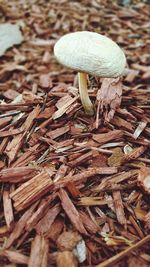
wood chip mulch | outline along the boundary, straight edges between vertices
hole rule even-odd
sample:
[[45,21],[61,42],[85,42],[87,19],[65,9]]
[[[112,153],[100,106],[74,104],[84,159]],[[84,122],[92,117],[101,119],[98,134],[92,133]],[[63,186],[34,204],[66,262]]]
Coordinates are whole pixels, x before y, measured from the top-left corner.
[[[58,1],[13,1],[0,2],[0,17],[1,23],[7,22],[16,23],[20,25],[25,41],[19,46],[13,47],[1,58],[0,75],[0,220],[0,266],[5,267],[25,266],[34,267],[71,267],[144,266],[148,267],[150,263],[150,210],[149,206],[150,182],[150,91],[149,87],[150,69],[148,65],[149,43],[149,5],[141,1],[137,1],[127,7],[120,6],[114,1]],[[127,57],[128,64],[123,81],[123,92],[121,106],[115,112],[112,120],[106,119],[106,111],[97,113],[98,103],[97,94],[103,81],[99,80],[95,77],[89,77],[89,95],[95,105],[95,115],[91,117],[87,116],[82,108],[78,93],[77,77],[75,73],[59,65],[53,57],[53,47],[56,41],[65,33],[78,30],[87,30],[99,32],[113,38],[124,50]],[[18,72],[18,66],[22,66]]]

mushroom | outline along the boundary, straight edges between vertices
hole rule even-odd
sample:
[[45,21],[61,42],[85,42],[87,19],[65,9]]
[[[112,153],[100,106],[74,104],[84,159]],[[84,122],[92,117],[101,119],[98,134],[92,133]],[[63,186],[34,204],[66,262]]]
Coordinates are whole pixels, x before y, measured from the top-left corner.
[[54,50],[54,54],[56,58],[61,64],[74,70],[78,71],[79,87],[79,92],[82,104],[87,114],[92,115],[94,111],[93,106],[88,94],[87,81],[87,74],[94,76],[102,77],[113,78],[120,76],[123,72],[126,64],[126,59],[124,53],[116,43],[109,38],[100,34],[94,32],[84,31],[67,34],[60,38],[55,45]]

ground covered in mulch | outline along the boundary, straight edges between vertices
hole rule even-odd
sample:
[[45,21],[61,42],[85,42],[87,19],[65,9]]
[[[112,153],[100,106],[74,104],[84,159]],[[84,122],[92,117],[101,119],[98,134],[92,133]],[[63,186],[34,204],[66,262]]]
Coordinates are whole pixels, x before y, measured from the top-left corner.
[[[149,87],[150,69],[148,65],[150,48],[149,31],[149,5],[140,1],[136,1],[131,5],[124,7],[117,5],[115,1],[84,0],[80,1],[53,0],[25,1],[1,1],[0,6],[0,23],[9,22],[19,24],[24,38],[23,43],[10,49],[1,57],[0,72],[0,208],[0,266],[11,267],[19,266],[40,267],[73,267],[82,266],[86,267],[123,266],[150,266],[150,211],[149,206],[150,180],[150,91]],[[121,105],[116,111],[113,118],[109,122],[107,115],[111,105],[98,112],[99,100],[97,92],[100,92],[101,80],[96,77],[89,77],[89,94],[95,108],[95,115],[91,117],[87,116],[82,108],[78,92],[77,74],[72,71],[58,64],[53,56],[53,46],[60,37],[66,33],[80,30],[86,30],[95,31],[110,37],[124,49],[127,59],[127,65],[126,72],[123,78],[123,93]]]

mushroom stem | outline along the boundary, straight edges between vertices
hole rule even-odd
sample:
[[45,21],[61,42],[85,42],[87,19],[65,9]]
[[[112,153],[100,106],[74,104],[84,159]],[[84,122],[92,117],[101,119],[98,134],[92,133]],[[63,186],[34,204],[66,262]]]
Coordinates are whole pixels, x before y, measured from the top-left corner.
[[81,102],[85,110],[85,111],[88,115],[92,115],[94,114],[93,105],[89,97],[87,87],[87,74],[85,73],[79,72],[78,74],[79,88],[79,92],[81,100]]

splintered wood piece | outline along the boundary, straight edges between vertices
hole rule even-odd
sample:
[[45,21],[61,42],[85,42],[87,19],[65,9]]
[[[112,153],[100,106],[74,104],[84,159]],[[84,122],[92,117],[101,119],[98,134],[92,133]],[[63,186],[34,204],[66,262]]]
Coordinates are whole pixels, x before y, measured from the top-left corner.
[[124,161],[128,161],[136,159],[143,154],[146,149],[144,146],[140,146],[140,147],[134,149],[129,153],[125,155]]
[[25,137],[27,133],[31,128],[33,124],[36,117],[37,117],[41,110],[39,106],[38,106],[36,107],[35,107],[31,113],[30,113],[25,122],[22,126],[23,132],[22,134],[19,134],[12,139],[12,140],[7,146],[5,150],[5,152],[7,155],[9,159],[9,162],[12,162],[16,157],[18,152],[25,140]]
[[58,119],[60,117],[64,114],[65,114],[68,109],[70,106],[71,105],[78,99],[78,96],[74,97],[65,104],[54,113],[52,117],[54,121],[55,120]]
[[0,131],[0,138],[5,137],[17,135],[23,132],[23,129],[19,128],[21,129],[11,129],[7,131]]
[[24,181],[29,179],[31,178],[37,173],[38,169],[34,167],[17,167],[15,168],[10,168],[4,169],[0,171],[0,181],[3,182],[8,182],[13,183],[24,182]]
[[55,182],[64,177],[68,169],[68,168],[69,167],[64,164],[62,164],[58,170],[53,180]]
[[56,261],[57,267],[62,267],[66,266],[73,267],[78,267],[78,263],[77,259],[71,251],[66,251],[62,252],[58,252],[56,256]]
[[64,222],[62,218],[58,217],[57,217],[53,223],[50,228],[44,235],[46,238],[49,238],[55,242],[58,238],[62,231],[64,227]]
[[57,129],[46,133],[46,136],[50,137],[51,139],[55,139],[60,136],[66,133],[70,130],[70,126],[68,125],[64,126],[60,128],[57,128]]
[[29,261],[29,257],[24,255],[18,251],[6,250],[5,249],[2,253],[2,257],[3,256],[7,257],[10,262],[18,264],[25,264],[27,265]]
[[122,128],[127,130],[133,132],[133,125],[129,122],[118,116],[115,116],[111,122],[112,124],[118,126],[119,128],[122,127]]
[[57,182],[55,187],[57,188],[65,186],[70,181],[75,183],[76,184],[80,184],[80,183],[85,181],[90,177],[94,176],[98,174],[100,175],[107,174],[113,174],[117,173],[117,168],[115,167],[96,167],[92,168],[89,168],[78,174],[72,175],[74,176],[69,176],[69,175],[65,177],[59,181]]
[[112,177],[109,177],[102,181],[100,185],[98,185],[95,189],[94,187],[94,191],[98,191],[97,192],[108,189],[113,188],[115,184],[121,183],[121,182],[137,176],[138,172],[135,170],[130,170],[132,171],[124,172],[119,173]]
[[26,231],[31,231],[37,223],[42,217],[45,213],[48,208],[48,207],[50,203],[54,198],[54,195],[51,196],[46,199],[42,200],[39,206],[38,207],[38,208],[29,219],[26,224]]
[[83,223],[87,231],[92,234],[96,234],[96,231],[97,233],[100,229],[99,225],[92,220],[85,212],[81,211],[79,213]]
[[138,224],[133,217],[133,216],[130,215],[129,217],[129,221],[131,222],[138,234],[141,239],[144,238],[144,235]]
[[107,133],[101,134],[93,134],[92,139],[100,144],[103,144],[113,140],[119,140],[123,138],[123,131],[121,130],[114,130]]
[[31,147],[26,151],[16,160],[11,165],[13,168],[18,167],[22,167],[28,165],[28,163],[29,163],[34,160],[36,153],[38,153],[38,149],[40,145],[39,143],[37,144],[32,147]]
[[4,247],[7,249],[8,248],[12,245],[17,238],[22,234],[24,229],[25,229],[25,226],[27,222],[32,215],[38,203],[36,203],[30,207],[22,216],[18,221],[15,226],[13,230],[7,240]]
[[47,192],[48,192],[52,185],[52,181],[49,175],[49,174],[44,171],[40,173],[33,178],[23,184],[19,187],[13,192],[10,195],[14,202],[14,206],[18,211],[23,209],[30,205],[45,194]]
[[69,181],[66,186],[66,187],[68,191],[74,199],[75,198],[76,198],[80,196],[80,192],[78,188],[77,187],[74,182],[70,181]]
[[0,155],[3,153],[9,141],[9,137],[5,137],[2,141],[0,145]]
[[9,196],[9,192],[5,190],[3,193],[3,200],[4,214],[6,223],[8,227],[9,228],[10,228],[14,220],[13,210],[12,206],[12,202]]
[[4,118],[0,118],[0,129],[4,127],[8,124],[10,124],[8,123],[12,120],[12,116],[11,116]]
[[114,191],[113,194],[114,203],[116,212],[116,214],[118,222],[126,227],[127,223],[126,217],[125,216],[124,209],[123,205],[120,191]]
[[62,189],[60,189],[59,194],[59,195],[61,202],[63,208],[65,212],[69,218],[76,229],[81,233],[87,235],[87,233],[86,229],[85,229],[81,218],[79,213],[78,212],[76,208],[69,197],[66,191]]
[[106,121],[110,121],[114,116],[114,114],[116,110],[120,105],[121,104],[122,88],[122,78],[120,77],[116,77],[118,78],[104,78],[102,81],[101,87],[97,92],[97,96],[96,98],[98,102],[97,117],[96,124],[98,124],[99,115],[99,111],[102,113],[104,113],[104,117]]
[[76,159],[72,161],[68,162],[68,164],[70,167],[74,167],[79,165],[85,162],[86,161],[87,161],[93,157],[93,154],[91,150],[90,152],[88,152],[82,155]]
[[38,223],[35,228],[38,234],[44,235],[45,234],[49,231],[52,224],[57,216],[60,213],[61,209],[61,208],[57,203],[54,207],[49,209],[45,215]]
[[57,109],[63,108],[61,107],[65,105],[69,102],[67,101],[72,101],[72,99],[71,95],[68,94],[62,97],[57,101],[55,106],[57,107]]
[[43,237],[37,234],[32,243],[30,256],[28,264],[28,267],[47,267],[48,265],[48,253],[49,247],[48,240]]

